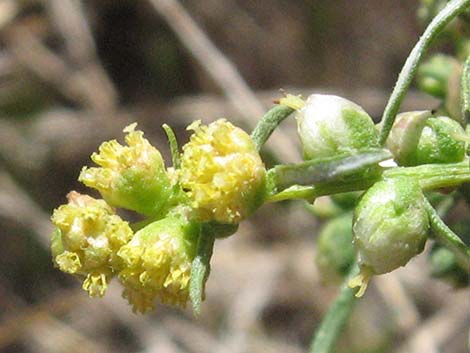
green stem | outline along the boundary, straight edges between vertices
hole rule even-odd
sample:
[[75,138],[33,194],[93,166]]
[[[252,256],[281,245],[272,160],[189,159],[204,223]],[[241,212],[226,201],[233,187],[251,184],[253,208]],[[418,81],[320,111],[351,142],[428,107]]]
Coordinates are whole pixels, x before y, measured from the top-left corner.
[[436,37],[451,20],[465,10],[466,6],[470,5],[470,0],[452,0],[437,14],[428,26],[408,57],[400,73],[396,84],[385,108],[382,119],[382,127],[380,132],[379,141],[380,145],[384,145],[391,129],[400,106],[409,87],[416,72],[418,65],[424,54],[429,47],[431,43]]
[[281,122],[294,112],[294,109],[283,105],[277,105],[269,110],[261,119],[256,126],[251,135],[251,137],[255,144],[256,149],[259,151],[273,132]]
[[346,324],[349,318],[355,303],[357,299],[355,295],[356,290],[349,288],[348,284],[351,279],[359,273],[357,266],[352,266],[352,267],[348,275],[343,282],[339,293],[329,308],[328,312],[323,319],[313,338],[310,349],[310,353],[329,353],[334,352],[336,343]]
[[462,268],[466,270],[466,272],[470,274],[470,248],[466,246],[464,242],[449,228],[439,216],[436,210],[432,206],[426,198],[425,203],[426,210],[428,214],[431,226],[434,236],[438,242],[445,246],[455,254],[458,262]]
[[470,182],[470,170],[468,160],[464,160],[463,162],[448,164],[430,164],[413,167],[398,167],[389,169],[383,172],[383,178],[398,177],[410,177],[418,179],[421,187],[425,190],[432,190],[441,188],[457,186],[466,182]]

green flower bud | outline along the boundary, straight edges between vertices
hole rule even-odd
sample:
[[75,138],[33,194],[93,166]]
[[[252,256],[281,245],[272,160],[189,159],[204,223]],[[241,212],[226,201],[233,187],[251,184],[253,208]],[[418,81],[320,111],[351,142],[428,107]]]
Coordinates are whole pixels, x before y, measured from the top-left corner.
[[377,182],[366,192],[357,205],[355,212],[353,226],[353,241],[359,255],[360,275],[349,282],[351,287],[361,287],[356,296],[362,296],[372,275],[387,273],[405,264],[423,250],[429,228],[429,221],[424,202],[424,196],[416,180],[398,177]]
[[447,163],[454,163],[462,161],[465,157],[465,142],[461,141],[461,136],[466,135],[459,123],[447,117],[432,117],[429,111],[405,112],[398,115],[394,124],[387,142],[388,147],[392,153],[396,162],[400,165],[405,166],[412,166],[424,164]]
[[301,141],[304,159],[308,160],[316,158],[329,157],[342,153],[352,153],[364,148],[377,147],[377,131],[371,118],[360,106],[346,99],[337,96],[329,95],[313,94],[307,100],[304,107],[299,110],[296,115],[299,135]]
[[460,69],[460,63],[454,58],[448,55],[436,54],[428,60],[424,62],[418,67],[417,76],[417,84],[420,90],[438,98],[444,99],[447,95],[449,79],[454,71]]
[[181,159],[181,168],[178,172],[181,185],[189,197],[197,219],[202,222],[208,222],[213,221],[230,224],[238,223],[249,215],[261,205],[265,197],[266,175],[265,167],[249,135],[241,129],[224,120],[220,119],[206,126],[197,121],[189,126],[187,130],[195,130],[189,142],[183,146],[183,153]]
[[55,210],[52,217],[52,222],[57,227],[52,238],[51,249],[54,263],[61,271],[72,274],[84,279],[83,288],[88,291],[91,297],[100,297],[104,295],[110,279],[121,267],[122,263],[117,256],[118,250],[132,238],[132,231],[127,222],[123,221],[104,200],[97,200],[91,197],[72,191],[67,196],[69,202]]
[[115,140],[104,142],[99,148],[99,153],[93,153],[91,159],[102,167],[84,167],[78,179],[87,186],[97,189],[105,200],[111,205],[128,209],[150,216],[164,214],[171,192],[170,179],[166,172],[162,157],[158,150],[151,145],[148,140],[144,138],[142,131],[134,131],[136,124],[131,124],[123,130],[128,134],[125,138],[127,146],[123,146]]
[[317,242],[315,261],[322,279],[326,283],[336,284],[341,282],[344,277],[355,260],[355,250],[352,243],[352,214],[346,213],[326,223],[321,230]]
[[123,295],[133,307],[134,312],[144,313],[153,309],[155,299],[159,298],[162,303],[184,307],[189,297],[189,283],[191,272],[191,264],[196,254],[197,240],[200,230],[199,224],[189,222],[182,218],[174,216],[170,216],[150,224],[136,233],[130,242],[119,250],[118,255],[124,263],[124,268],[119,274],[119,278],[125,288]]

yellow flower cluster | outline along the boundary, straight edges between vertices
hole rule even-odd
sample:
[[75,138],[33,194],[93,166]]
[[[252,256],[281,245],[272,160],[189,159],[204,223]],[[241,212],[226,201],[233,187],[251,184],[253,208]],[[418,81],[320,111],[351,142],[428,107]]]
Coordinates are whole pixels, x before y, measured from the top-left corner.
[[261,204],[264,195],[265,167],[249,135],[224,119],[220,119],[206,126],[197,121],[189,126],[187,130],[195,130],[189,141],[183,148],[182,160],[180,174],[180,180],[183,190],[187,191],[200,222],[213,220],[223,223],[237,223],[246,217]]
[[83,288],[89,292],[90,296],[104,296],[109,280],[120,267],[120,261],[117,257],[118,250],[131,239],[133,233],[127,222],[123,221],[104,200],[97,200],[89,196],[72,191],[67,195],[69,203],[56,209],[52,217],[52,221],[57,228],[52,241],[52,251],[55,263],[61,271],[76,275],[84,279]]
[[[170,305],[185,306],[189,298],[189,284],[191,276],[191,266],[194,259],[203,222],[218,222],[235,226],[263,202],[265,191],[265,169],[250,137],[243,131],[222,119],[206,126],[196,122],[187,128],[195,132],[183,149],[180,168],[166,170],[161,154],[143,136],[143,132],[135,130],[136,123],[126,127],[125,147],[115,140],[103,143],[91,158],[99,167],[83,167],[79,179],[84,184],[99,191],[104,200],[99,200],[74,192],[68,194],[68,203],[55,210],[51,219],[56,227],[51,246],[55,265],[62,271],[76,276],[83,280],[83,287],[92,297],[103,296],[111,278],[118,277],[124,288],[123,295],[133,307],[134,312],[144,313],[154,308],[155,299]],[[126,208],[147,216],[143,222],[132,226],[139,230],[134,234],[129,225],[117,215],[111,206]]]

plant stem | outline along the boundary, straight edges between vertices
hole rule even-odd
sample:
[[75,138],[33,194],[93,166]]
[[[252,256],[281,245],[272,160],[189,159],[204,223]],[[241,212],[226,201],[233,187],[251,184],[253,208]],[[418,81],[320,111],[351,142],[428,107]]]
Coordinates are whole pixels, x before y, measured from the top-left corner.
[[251,137],[255,144],[255,148],[259,151],[273,132],[281,122],[294,112],[294,109],[283,105],[277,105],[269,110],[260,120],[251,134]]
[[310,349],[310,353],[329,353],[333,352],[338,339],[343,330],[343,329],[349,318],[356,300],[355,294],[356,290],[349,288],[348,284],[351,279],[359,273],[358,269],[356,265],[353,265],[348,275],[343,282],[341,286],[340,291],[334,301],[330,306],[327,313],[323,319],[313,338]]
[[429,47],[431,43],[436,37],[451,20],[462,12],[470,4],[470,0],[452,0],[437,14],[428,26],[408,57],[399,75],[398,79],[384,111],[382,119],[382,125],[379,138],[380,145],[384,145],[391,129],[400,106],[409,87],[416,72],[418,65],[424,54]]
[[419,182],[423,190],[430,190],[448,187],[456,186],[466,182],[470,182],[470,169],[468,160],[461,161],[463,162],[448,164],[430,164],[413,167],[398,167],[389,169],[383,172],[383,178],[396,177],[407,177],[416,178]]
[[466,246],[464,242],[449,228],[439,216],[436,210],[432,206],[426,198],[425,203],[426,210],[428,214],[431,226],[434,236],[438,242],[445,246],[455,254],[458,262],[465,271],[470,274],[470,248]]

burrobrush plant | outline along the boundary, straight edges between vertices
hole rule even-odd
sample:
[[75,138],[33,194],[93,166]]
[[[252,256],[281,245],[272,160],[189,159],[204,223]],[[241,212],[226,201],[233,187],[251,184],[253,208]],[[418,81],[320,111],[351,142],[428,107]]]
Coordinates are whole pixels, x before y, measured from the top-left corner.
[[[373,277],[397,269],[422,252],[427,241],[435,242],[429,256],[433,275],[450,281],[457,286],[467,286],[470,272],[470,248],[451,228],[463,230],[468,238],[468,227],[447,226],[442,218],[460,196],[470,202],[470,168],[468,155],[470,104],[470,62],[467,58],[470,38],[465,38],[469,0],[435,1],[422,1],[420,17],[430,23],[405,63],[379,124],[375,124],[364,108],[344,98],[331,95],[313,94],[305,100],[299,96],[287,95],[265,114],[250,135],[223,118],[205,126],[197,120],[188,127],[192,134],[188,142],[180,148],[172,129],[165,125],[172,155],[172,167],[167,167],[160,153],[133,124],[124,129],[126,146],[114,140],[103,143],[91,158],[98,167],[83,167],[78,180],[101,193],[102,201],[73,191],[68,196],[68,203],[55,209],[52,220],[56,228],[52,240],[53,261],[58,268],[79,278],[91,297],[103,296],[110,280],[115,277],[123,286],[123,295],[137,312],[144,313],[153,309],[157,299],[166,304],[184,306],[190,301],[196,313],[200,312],[215,239],[234,235],[240,222],[248,218],[265,203],[296,199],[309,202],[313,213],[331,217],[319,235],[316,262],[325,282],[343,281],[340,291],[312,341],[311,352],[331,352],[357,297],[362,296]],[[279,164],[267,169],[259,153],[265,142],[282,121],[292,114],[296,117],[304,161],[297,164]],[[442,100],[440,107],[423,107],[422,111],[398,113],[402,101],[417,71],[419,87]],[[438,54],[421,65],[421,60],[433,40],[443,31],[455,45],[456,56]],[[130,223],[117,216],[115,208],[125,208],[141,214],[143,221]],[[331,208],[323,212],[314,204],[317,197],[331,195]],[[444,187],[448,194],[438,195]]]

